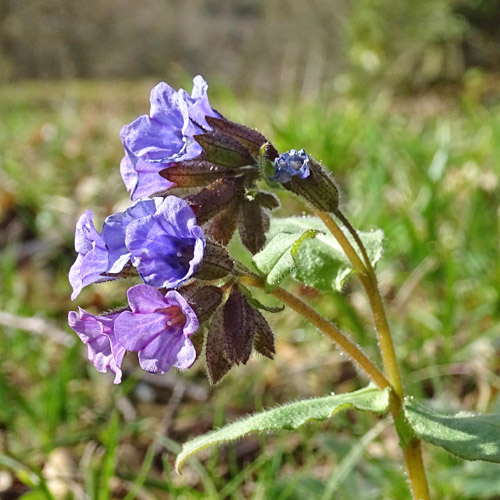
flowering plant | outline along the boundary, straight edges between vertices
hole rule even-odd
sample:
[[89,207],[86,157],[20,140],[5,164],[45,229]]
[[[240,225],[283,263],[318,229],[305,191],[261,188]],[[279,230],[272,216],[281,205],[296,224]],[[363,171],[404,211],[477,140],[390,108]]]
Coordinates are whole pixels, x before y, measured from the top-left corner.
[[[374,268],[382,253],[382,231],[358,232],[340,209],[338,189],[329,170],[302,149],[279,153],[261,133],[226,119],[209,105],[206,82],[197,76],[191,94],[160,83],[151,92],[151,111],[122,128],[121,137],[126,152],[119,169],[132,201],[128,210],[107,216],[99,233],[95,227],[91,210],[82,215],[76,224],[75,247],[78,254],[69,274],[74,300],[85,286],[98,282],[133,277],[142,282],[127,290],[128,305],[120,310],[94,315],[82,310],[69,312],[68,323],[88,347],[88,358],[99,372],[112,371],[115,383],[122,381],[122,362],[126,351],[137,352],[140,368],[159,375],[173,367],[187,370],[200,356],[205,360],[210,383],[217,384],[234,365],[247,363],[253,351],[272,359],[276,353],[274,335],[263,313],[281,312],[282,308],[264,306],[253,294],[259,288],[296,311],[338,345],[372,382],[364,389],[351,393],[301,401],[260,413],[186,443],[176,462],[178,471],[188,457],[206,447],[244,436],[250,432],[297,428],[310,420],[326,420],[345,408],[382,414],[389,412],[398,433],[413,496],[417,499],[430,498],[421,451],[421,441],[427,441],[465,459],[500,462],[500,445],[490,429],[498,424],[498,416],[442,415],[405,395],[389,327]],[[319,290],[338,291],[351,274],[359,279],[366,292],[375,323],[383,365],[381,370],[345,333],[298,298],[279,286],[287,276]],[[280,205],[272,191],[288,191],[308,202],[314,217],[270,218],[271,211]],[[234,259],[227,247],[236,231],[252,257],[251,269]]]

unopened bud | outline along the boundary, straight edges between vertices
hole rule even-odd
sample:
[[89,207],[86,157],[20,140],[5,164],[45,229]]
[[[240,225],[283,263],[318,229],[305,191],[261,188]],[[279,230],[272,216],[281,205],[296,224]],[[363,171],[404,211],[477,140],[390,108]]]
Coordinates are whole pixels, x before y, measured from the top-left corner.
[[[338,210],[339,200],[339,192],[331,174],[317,161],[308,155],[307,165],[309,173],[306,177],[298,175],[291,176],[289,181],[283,183],[284,188],[304,198],[317,208],[326,212],[334,212]],[[295,163],[296,167],[299,164]]]

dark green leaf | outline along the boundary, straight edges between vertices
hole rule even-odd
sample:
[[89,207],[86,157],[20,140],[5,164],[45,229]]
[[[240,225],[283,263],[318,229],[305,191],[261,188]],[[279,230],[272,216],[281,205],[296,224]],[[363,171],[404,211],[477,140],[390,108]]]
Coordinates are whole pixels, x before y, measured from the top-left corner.
[[405,403],[404,410],[413,429],[419,438],[434,445],[442,447],[452,454],[467,460],[479,460],[500,463],[500,415],[476,415],[466,412],[462,412],[455,415],[448,415],[438,412],[412,400],[408,399]]

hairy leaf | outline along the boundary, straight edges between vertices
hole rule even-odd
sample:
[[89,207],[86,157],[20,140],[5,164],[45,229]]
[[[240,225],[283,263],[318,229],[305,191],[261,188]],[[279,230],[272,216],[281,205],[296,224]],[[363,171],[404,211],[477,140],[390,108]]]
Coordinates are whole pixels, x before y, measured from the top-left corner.
[[293,272],[296,264],[295,260],[297,252],[300,246],[306,239],[313,238],[318,234],[319,230],[311,229],[306,229],[297,233],[280,232],[275,235],[260,252],[253,256],[253,261],[258,270],[266,275],[266,283],[271,290],[278,286],[281,281]]
[[231,179],[218,179],[199,192],[185,198],[192,208],[197,218],[198,224],[203,224],[219,213],[225,208],[234,203],[237,197],[243,195],[243,189],[241,179]]
[[211,384],[214,385],[219,382],[230,369],[232,365],[225,357],[224,318],[223,309],[221,306],[215,313],[212,318],[207,336],[205,351],[206,360],[208,372]]
[[229,136],[217,131],[213,131],[193,136],[194,138],[203,148],[203,152],[200,159],[224,166],[233,167],[240,167],[254,164],[253,159],[249,152],[241,143]]
[[368,387],[351,393],[311,399],[290,403],[274,409],[258,413],[196,438],[184,444],[183,448],[176,461],[176,469],[179,473],[185,461],[191,456],[208,447],[239,439],[252,432],[263,433],[282,430],[294,430],[311,421],[324,421],[330,418],[340,411],[350,409],[370,411],[380,415],[387,411],[389,400],[389,390],[382,391],[372,386]]
[[195,285],[188,285],[181,287],[182,294],[186,299],[195,312],[200,323],[209,319],[216,309],[222,302],[223,292],[219,287],[210,285],[199,286],[198,284]]
[[261,354],[271,359],[273,359],[275,352],[276,354],[275,348],[274,335],[269,325],[263,315],[257,309],[252,309],[255,325],[255,333],[253,342],[255,350]]
[[267,139],[257,131],[249,128],[243,125],[232,122],[224,118],[219,118],[206,116],[207,123],[215,130],[220,132],[224,135],[229,136],[237,141],[248,150],[248,151],[254,158],[258,156],[260,151],[261,146],[267,142]]
[[404,409],[408,419],[414,431],[419,438],[434,445],[442,447],[452,454],[467,460],[481,460],[491,462],[500,463],[500,415],[476,415],[464,412],[453,415],[448,415],[438,412],[412,400],[408,399],[405,403]]
[[[300,236],[305,230],[312,229],[320,232],[314,239],[308,239],[298,246],[293,259],[294,263],[291,273],[294,278],[308,285],[325,291],[340,290],[343,284],[352,272],[350,262],[335,239],[329,232],[325,225],[317,217],[290,217],[288,218],[275,218],[271,220],[270,228],[267,234],[268,243],[260,253],[265,252],[270,245],[278,244],[280,240],[291,240]],[[368,256],[374,266],[383,254],[383,233],[380,229],[369,232],[358,232],[367,250]],[[352,237],[345,228],[340,226],[344,233],[357,251],[357,245]],[[266,270],[259,267],[254,260],[257,266],[261,271],[267,274]]]
[[233,272],[234,264],[225,247],[214,241],[207,240],[203,256],[203,259],[199,268],[195,273],[195,277],[204,280],[213,280],[222,278]]
[[257,201],[245,199],[241,202],[238,218],[238,228],[242,242],[254,255],[256,253],[261,249],[265,242],[265,234],[269,227],[269,217],[261,208]]
[[241,363],[246,364],[250,356],[252,349],[255,325],[254,321],[253,310],[247,301],[245,297],[239,290],[237,286],[233,286],[229,297],[223,307],[224,315],[224,321],[225,351],[227,359],[232,363],[237,364]]
[[239,203],[239,199],[235,199],[231,202],[215,215],[207,222],[203,226],[203,228],[205,235],[210,237],[214,240],[224,245],[227,245],[231,239],[237,227],[237,218]]
[[212,182],[217,179],[222,178],[229,177],[242,174],[240,169],[235,169],[231,167],[227,166],[218,165],[207,161],[203,161],[195,159],[176,163],[161,171],[160,175],[166,179],[175,183],[176,187],[182,188],[197,187],[204,186]]

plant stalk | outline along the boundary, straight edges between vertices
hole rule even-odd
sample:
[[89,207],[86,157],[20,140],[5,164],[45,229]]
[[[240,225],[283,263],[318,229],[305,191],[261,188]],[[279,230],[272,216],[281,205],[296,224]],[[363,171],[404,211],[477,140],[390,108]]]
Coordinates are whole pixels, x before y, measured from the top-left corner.
[[[341,246],[357,273],[369,299],[376,327],[385,372],[394,390],[394,398],[391,397],[390,410],[395,421],[401,410],[402,401],[404,396],[400,374],[395,351],[385,310],[378,286],[376,275],[365,248],[357,232],[340,210],[335,214],[344,224],[353,237],[361,252],[364,262],[362,262],[357,253],[336,222],[330,215],[313,207],[316,214],[324,223]],[[415,437],[406,447],[402,447],[405,462],[408,472],[410,485],[414,500],[431,500],[425,471],[422,458],[421,441]]]
[[[334,325],[324,318],[318,313],[302,301],[282,288],[278,287],[270,293],[283,303],[293,309],[301,315],[337,344],[369,377],[380,389],[392,388],[390,383],[384,375],[362,351]],[[246,275],[239,278],[244,285],[261,288],[265,289],[265,284],[263,280],[255,276],[250,276]]]
[[[402,384],[392,339],[385,311],[378,287],[374,271],[367,256],[366,256],[367,264],[363,263],[345,235],[333,218],[328,214],[317,209],[314,209],[316,214],[324,223],[341,246],[356,271],[365,290],[369,300],[373,315],[377,332],[385,371],[388,379],[391,383],[397,396],[402,399],[403,395]],[[366,255],[366,251],[358,235],[356,238],[358,245],[363,249],[362,253]],[[354,228],[349,224],[346,228],[350,228],[355,232]]]

